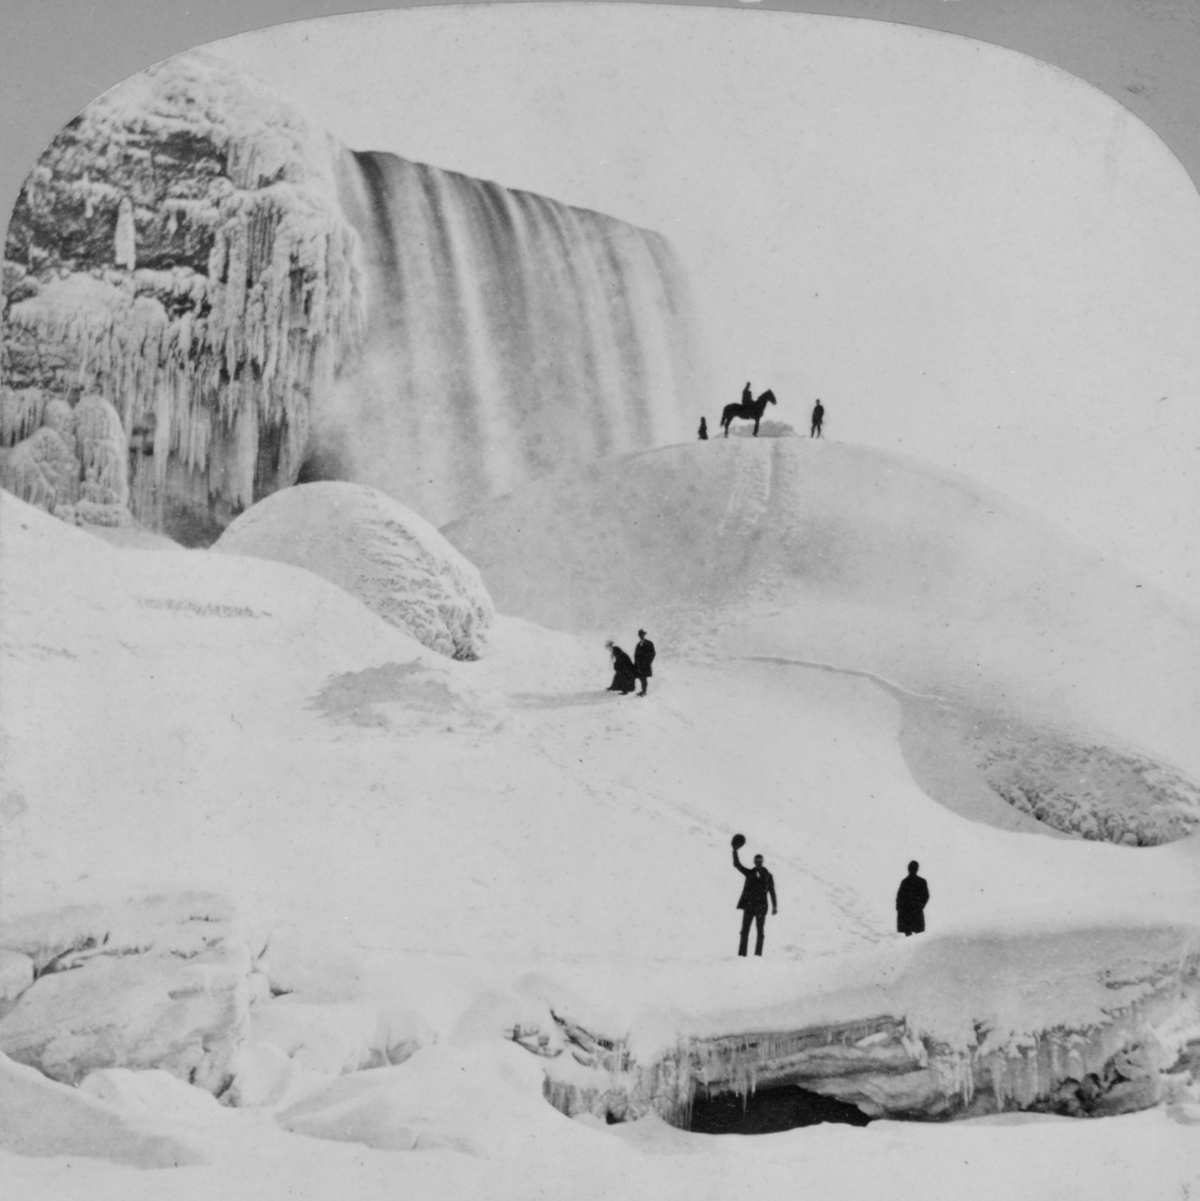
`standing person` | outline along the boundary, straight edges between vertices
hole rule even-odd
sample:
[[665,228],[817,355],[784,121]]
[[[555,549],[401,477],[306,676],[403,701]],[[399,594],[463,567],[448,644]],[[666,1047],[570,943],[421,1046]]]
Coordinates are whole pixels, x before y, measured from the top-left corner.
[[606,647],[610,650],[614,671],[613,681],[607,690],[627,694],[634,691],[636,677],[634,665],[628,655],[622,648],[615,646],[612,640],[607,640]]
[[812,412],[810,437],[822,437],[822,426],[825,411],[819,397]]
[[700,420],[698,432],[698,440],[708,440],[708,433],[706,419],[703,415]]
[[930,898],[927,882],[917,874],[920,864],[916,861],[911,861],[908,866],[908,874],[901,882],[896,896],[897,930],[907,936],[925,931],[924,909]]
[[654,644],[646,638],[646,633],[645,629],[638,629],[639,640],[635,649],[633,660],[635,675],[641,684],[640,696],[645,696],[648,688],[648,679],[652,674],[652,665],[656,652]]
[[755,855],[753,869],[748,869],[741,864],[738,853],[739,848],[745,844],[745,838],[740,834],[733,837],[733,865],[745,878],[742,893],[737,905],[743,912],[738,955],[743,958],[747,955],[748,939],[751,922],[757,926],[755,956],[761,956],[763,951],[766,915],[769,898],[773,915],[778,913],[772,874],[763,865],[763,855]]

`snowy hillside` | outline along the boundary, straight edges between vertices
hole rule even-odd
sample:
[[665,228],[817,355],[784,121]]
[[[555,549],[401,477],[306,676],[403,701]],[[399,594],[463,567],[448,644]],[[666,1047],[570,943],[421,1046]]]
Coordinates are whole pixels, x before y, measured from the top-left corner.
[[905,753],[924,788],[947,803],[1021,829],[1020,814],[1037,814],[1069,833],[1150,844],[1181,836],[1200,823],[1200,759],[1192,717],[1200,707],[1200,620],[994,492],[920,461],[860,447],[785,437],[720,439],[605,460],[539,480],[444,527],[448,538],[478,567],[499,610],[560,628],[598,633],[647,627],[673,650],[865,673],[890,689],[905,708]]
[[[900,747],[904,711],[894,695],[861,676],[737,658],[665,639],[646,700],[612,696],[601,642],[499,617],[480,661],[459,663],[429,652],[337,587],[299,568],[216,553],[117,549],[6,496],[0,503],[5,664],[0,941],[13,965],[0,1010],[0,1049],[70,1080],[48,1022],[68,1004],[87,1097],[6,1066],[0,1093],[59,1124],[64,1152],[95,1155],[96,1129],[121,1128],[109,1157],[127,1163],[194,1165],[142,1174],[84,1159],[38,1161],[36,1127],[7,1119],[0,1169],[30,1196],[293,1196],[418,1194],[723,1196],[743,1174],[777,1185],[801,1171],[830,1197],[861,1196],[867,1172],[897,1161],[894,1195],[1009,1197],[1015,1172],[1031,1196],[1102,1195],[1115,1181],[1165,1199],[1197,1173],[1189,1063],[1200,1035],[1196,977],[1200,839],[1140,850],[1001,830],[954,813],[918,788]],[[1079,1123],[926,1130],[897,1124],[791,1131],[747,1148],[661,1125],[670,1097],[654,1082],[691,1046],[735,1092],[782,1060],[728,1049],[750,1031],[773,1032],[766,1048],[790,1047],[793,1080],[896,1111],[1026,1104],[1096,1114],[1162,1103],[1143,1114]],[[738,960],[729,835],[739,829],[773,869],[780,899],[763,962]],[[195,1087],[145,1072],[147,1049],[166,1040],[186,1059],[196,1038],[228,1067],[208,1108]],[[931,882],[930,933],[909,943],[895,934],[892,895],[911,857]],[[193,1005],[130,989],[133,979],[191,979],[199,947],[214,964]],[[802,1046],[838,1028],[870,1047],[817,1069]],[[1059,1163],[1065,1146],[1074,1160],[1071,1189],[1045,1188],[1031,1165]],[[951,1144],[972,1167],[923,1180]],[[614,1112],[620,1100],[632,1122],[607,1128],[586,1113]],[[542,1088],[581,1119],[571,1123],[542,1099]],[[604,1047],[625,1049],[624,1067],[606,1061]]]

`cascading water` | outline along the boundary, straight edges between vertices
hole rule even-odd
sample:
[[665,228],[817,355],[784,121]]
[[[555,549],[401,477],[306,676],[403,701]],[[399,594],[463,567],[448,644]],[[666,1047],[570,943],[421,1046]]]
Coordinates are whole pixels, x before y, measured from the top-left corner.
[[345,152],[337,170],[344,214],[360,235],[367,282],[368,327],[361,366],[338,385],[330,402],[314,412],[312,449],[300,479],[349,478],[387,490],[437,524],[562,464],[656,445],[682,437],[687,427],[683,407],[693,366],[684,288],[674,256],[663,237],[602,215],[390,155]]

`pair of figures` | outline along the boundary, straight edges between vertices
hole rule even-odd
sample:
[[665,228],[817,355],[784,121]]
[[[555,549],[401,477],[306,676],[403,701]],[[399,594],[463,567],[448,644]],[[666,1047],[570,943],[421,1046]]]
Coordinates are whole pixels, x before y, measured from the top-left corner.
[[[749,932],[752,924],[756,925],[756,956],[762,956],[769,899],[772,915],[779,913],[772,874],[764,867],[763,855],[754,855],[754,868],[747,868],[741,863],[738,852],[746,841],[743,835],[735,834],[732,840],[733,865],[745,878],[742,893],[737,905],[743,912],[738,955],[747,956]],[[907,936],[925,931],[924,910],[930,898],[927,882],[918,875],[919,862],[911,861],[908,866],[908,874],[901,883],[896,896],[897,930]]]
[[647,637],[645,629],[638,629],[638,640],[632,661],[626,652],[611,640],[606,643],[611,655],[614,671],[614,676],[608,690],[627,694],[634,691],[636,685],[639,681],[642,689],[636,695],[645,696],[648,688],[648,680],[652,674],[652,664],[656,653],[654,645]]

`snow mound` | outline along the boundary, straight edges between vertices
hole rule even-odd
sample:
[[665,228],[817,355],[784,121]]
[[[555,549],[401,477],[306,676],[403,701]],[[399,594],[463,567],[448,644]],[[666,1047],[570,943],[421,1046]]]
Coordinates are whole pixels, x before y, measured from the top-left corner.
[[227,529],[213,548],[221,552],[266,558],[306,568],[345,589],[390,623],[407,632],[428,648],[455,659],[477,659],[495,610],[477,570],[426,521],[395,500],[374,489],[349,483],[321,482],[281,490],[250,508]]

